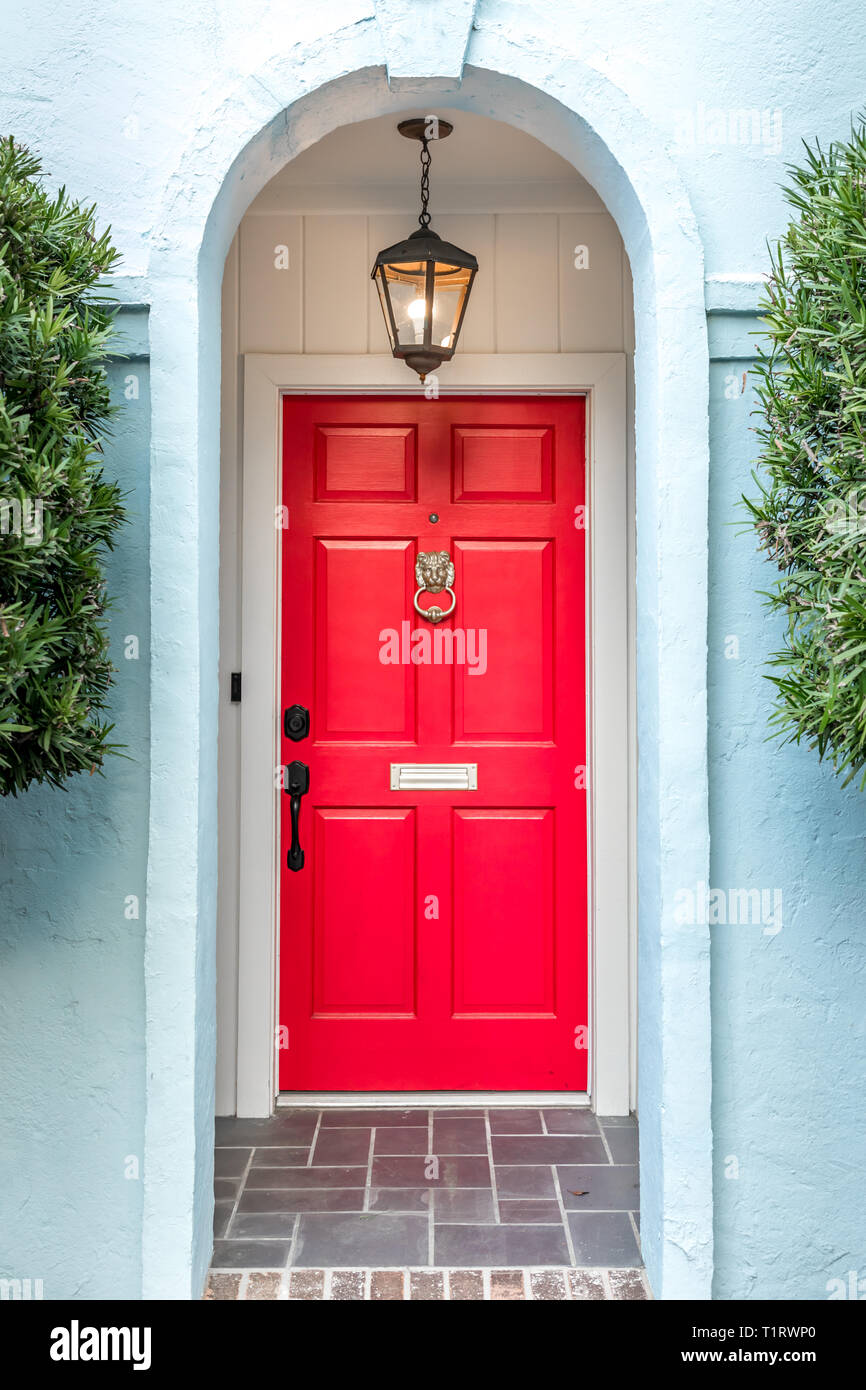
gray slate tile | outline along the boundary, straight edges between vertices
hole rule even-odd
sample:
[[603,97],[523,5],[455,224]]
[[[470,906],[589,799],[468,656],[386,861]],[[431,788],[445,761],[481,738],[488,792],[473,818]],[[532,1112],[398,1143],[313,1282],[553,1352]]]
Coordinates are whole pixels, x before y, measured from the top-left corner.
[[324,1166],[314,1167],[307,1166],[251,1169],[246,1182],[244,1196],[256,1189],[276,1189],[322,1187],[348,1188],[366,1186],[367,1167],[358,1165]]
[[540,1110],[527,1108],[515,1108],[511,1109],[491,1109],[489,1113],[491,1133],[512,1135],[523,1134],[543,1134],[543,1129]]
[[485,1265],[517,1267],[522,1266],[565,1265],[570,1262],[563,1226],[517,1225],[443,1225],[435,1226],[434,1245],[434,1263],[438,1266],[463,1267]]
[[309,1145],[300,1147],[296,1146],[287,1147],[279,1146],[269,1146],[254,1149],[251,1168],[289,1166],[302,1167],[306,1165],[309,1154]]
[[[559,1166],[557,1170],[564,1204],[567,1210],[584,1211],[600,1210],[622,1211],[637,1210],[639,1206],[639,1168],[635,1165],[600,1165],[587,1167]],[[579,1197],[574,1195],[574,1191],[583,1191],[587,1195]]]
[[546,1164],[567,1164],[606,1163],[608,1159],[601,1139],[588,1136],[557,1135],[551,1136],[495,1136],[491,1139],[495,1165]]
[[562,1217],[558,1201],[551,1200],[501,1199],[499,1204],[501,1221],[505,1224],[552,1224],[561,1225]]
[[615,1127],[605,1131],[605,1136],[611,1152],[614,1163],[636,1163],[638,1159],[638,1133],[636,1129],[631,1127]]
[[[405,1157],[387,1156],[374,1159],[372,1169],[372,1184],[378,1187],[416,1187],[428,1185],[432,1187],[490,1187],[490,1170],[488,1161],[485,1157],[460,1155],[436,1157],[436,1167],[432,1167],[427,1157]],[[436,1175],[428,1177],[427,1172]]]
[[313,1151],[312,1162],[314,1166],[338,1164],[352,1165],[368,1163],[372,1134],[371,1129],[362,1127],[351,1127],[342,1129],[320,1130]]
[[397,1215],[385,1213],[369,1213],[358,1215],[305,1215],[301,1217],[292,1258],[292,1266],[359,1268],[427,1265],[428,1261],[428,1218],[424,1215]]
[[596,1117],[587,1109],[573,1108],[575,1109],[547,1109],[542,1112],[548,1133],[552,1134],[599,1135],[599,1127]]
[[274,1269],[286,1267],[292,1242],[277,1240],[251,1241],[227,1239],[214,1242],[213,1268],[263,1268]]
[[548,1166],[533,1166],[503,1167],[496,1164],[495,1171],[498,1198],[525,1198],[556,1199],[556,1190],[552,1168]]
[[484,1118],[485,1112],[483,1108],[459,1107],[447,1107],[437,1106],[432,1108],[434,1116],[439,1117],[476,1118]]
[[479,1118],[455,1118],[434,1118],[433,1133],[433,1153],[439,1155],[455,1155],[464,1154],[487,1155],[487,1135],[485,1121]]
[[641,1257],[628,1214],[620,1212],[591,1212],[584,1214],[570,1211],[567,1216],[575,1254],[575,1261],[578,1266],[619,1267],[635,1267],[641,1265]]
[[227,1201],[216,1201],[214,1206],[213,1233],[215,1239],[220,1239],[225,1236],[234,1207],[234,1200]]
[[233,1221],[230,1234],[232,1238],[247,1240],[274,1239],[292,1239],[296,1221],[296,1213],[276,1213],[270,1212],[262,1214],[237,1213]]
[[214,1172],[215,1178],[229,1178],[242,1176],[250,1159],[252,1150],[248,1148],[239,1147],[235,1148],[216,1149],[214,1153]]
[[351,1190],[354,1195],[352,1210],[363,1210],[364,1188],[347,1189],[311,1188],[304,1189],[297,1188],[287,1189],[246,1189],[238,1202],[238,1211],[244,1213],[265,1213],[296,1212],[300,1210],[330,1210],[331,1199],[327,1194],[339,1190]]
[[375,1155],[424,1155],[429,1151],[428,1126],[389,1126],[382,1128],[377,1128],[375,1142]]
[[438,1223],[485,1223],[495,1221],[495,1212],[492,1191],[478,1188],[436,1190],[433,1201],[434,1209],[434,1221]]
[[235,1146],[249,1146],[310,1145],[316,1128],[317,1112],[313,1110],[282,1113],[267,1119],[217,1118],[216,1123],[216,1147]]
[[369,1210],[374,1211],[399,1212],[425,1212],[429,1210],[433,1200],[433,1189],[429,1187],[424,1189],[408,1187],[378,1188],[370,1189]]
[[329,1109],[322,1112],[322,1128],[327,1129],[358,1125],[379,1128],[391,1125],[404,1126],[426,1126],[428,1121],[428,1113],[426,1109],[405,1110],[369,1108],[365,1109]]
[[[347,1211],[359,1212],[364,1209],[365,1188],[340,1189],[334,1188],[316,1188],[296,1189],[254,1190],[243,1195],[238,1205],[238,1212],[229,1234],[234,1236],[240,1215],[265,1213],[277,1221],[280,1214],[293,1213]],[[263,1223],[258,1235],[264,1235]]]

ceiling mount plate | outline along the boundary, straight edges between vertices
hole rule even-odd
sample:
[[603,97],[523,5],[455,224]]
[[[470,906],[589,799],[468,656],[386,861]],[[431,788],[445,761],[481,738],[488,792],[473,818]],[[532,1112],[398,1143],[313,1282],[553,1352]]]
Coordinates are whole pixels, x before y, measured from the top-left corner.
[[[420,141],[427,138],[425,134],[431,122],[432,117],[417,117],[407,119],[400,122],[397,127],[400,134],[407,138],[415,139]],[[438,123],[438,135],[434,138],[445,139],[453,132],[453,124],[441,118],[436,118]]]

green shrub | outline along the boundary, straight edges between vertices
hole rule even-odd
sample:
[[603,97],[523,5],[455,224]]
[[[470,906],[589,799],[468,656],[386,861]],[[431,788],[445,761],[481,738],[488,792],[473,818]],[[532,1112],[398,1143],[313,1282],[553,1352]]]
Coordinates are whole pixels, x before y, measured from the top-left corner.
[[105,754],[118,749],[107,741],[113,726],[103,719],[111,674],[105,619],[104,554],[123,518],[120,491],[102,478],[102,440],[111,411],[103,356],[111,331],[111,311],[93,288],[118,259],[106,233],[96,236],[93,210],[71,202],[63,189],[53,198],[40,186],[40,162],[11,137],[0,140],[0,794],[15,794],[36,781],[59,786],[73,773],[101,769]]
[[847,142],[833,142],[827,150],[807,147],[803,167],[791,167],[785,197],[796,214],[772,255],[772,266],[761,311],[770,336],[757,361],[761,453],[755,480],[761,495],[745,500],[763,548],[781,573],[766,597],[771,609],[786,616],[785,646],[771,657],[776,695],[771,725],[784,741],[805,741],[848,782],[860,772],[866,786],[866,412],[866,129],[861,119]]

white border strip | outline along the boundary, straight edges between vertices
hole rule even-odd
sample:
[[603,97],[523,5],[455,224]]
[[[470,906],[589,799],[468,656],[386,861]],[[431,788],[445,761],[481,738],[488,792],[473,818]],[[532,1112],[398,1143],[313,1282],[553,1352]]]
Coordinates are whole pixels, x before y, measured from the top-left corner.
[[[441,394],[587,394],[589,398],[590,573],[587,645],[590,659],[590,803],[589,834],[591,1039],[589,1043],[593,1107],[601,1114],[626,1115],[629,1107],[629,903],[627,857],[629,817],[628,772],[635,737],[628,724],[626,359],[624,353],[562,354],[463,354],[449,363]],[[283,392],[351,394],[355,392],[417,395],[419,389],[402,363],[384,355],[332,356],[249,354],[244,359],[242,630],[244,694],[241,708],[237,1115],[251,1117],[270,1116],[276,1102],[275,1032],[278,971],[278,826],[274,770],[279,758],[280,533],[273,523],[280,496],[280,402]]]
[[590,1108],[590,1098],[588,1092],[468,1092],[462,1091],[442,1092],[346,1092],[279,1092],[276,1101],[277,1108],[308,1108],[321,1109],[350,1107],[354,1109],[403,1109],[420,1107],[471,1108]]

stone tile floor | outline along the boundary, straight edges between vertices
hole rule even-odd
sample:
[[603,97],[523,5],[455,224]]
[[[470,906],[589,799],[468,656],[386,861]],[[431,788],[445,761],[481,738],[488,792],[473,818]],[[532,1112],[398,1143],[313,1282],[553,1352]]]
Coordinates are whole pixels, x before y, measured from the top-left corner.
[[225,1299],[494,1299],[645,1298],[649,1295],[641,1271],[636,1123],[632,1117],[596,1117],[584,1109],[491,1108],[474,1110],[436,1107],[410,1109],[284,1109],[268,1120],[217,1119],[215,1161],[215,1247],[207,1297]]

